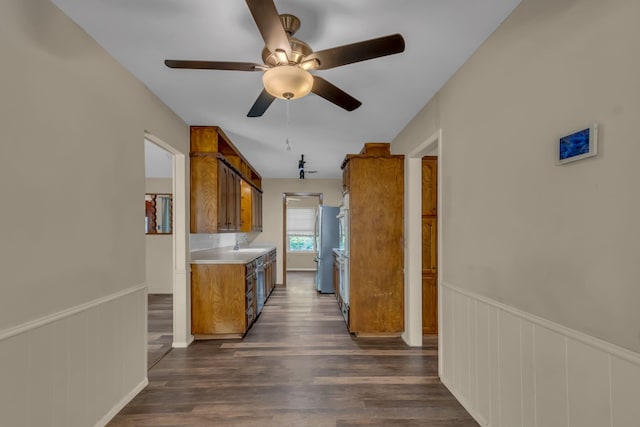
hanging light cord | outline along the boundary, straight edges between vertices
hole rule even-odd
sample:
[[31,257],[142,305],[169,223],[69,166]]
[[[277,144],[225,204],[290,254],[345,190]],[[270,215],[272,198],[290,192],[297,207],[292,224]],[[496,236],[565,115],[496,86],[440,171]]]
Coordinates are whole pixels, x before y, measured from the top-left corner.
[[286,151],[291,151],[291,148],[289,140],[290,126],[290,99],[287,99],[286,102]]

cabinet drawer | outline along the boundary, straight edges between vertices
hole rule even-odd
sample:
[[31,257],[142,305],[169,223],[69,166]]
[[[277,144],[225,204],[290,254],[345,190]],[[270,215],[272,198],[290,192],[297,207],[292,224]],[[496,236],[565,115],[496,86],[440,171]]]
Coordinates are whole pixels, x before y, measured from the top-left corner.
[[253,262],[248,263],[245,265],[246,271],[246,276],[248,277],[252,275],[255,271],[255,262],[251,261]]
[[343,301],[342,300],[341,307],[341,311],[347,325],[348,327],[350,323],[349,320],[349,306]]
[[253,292],[254,286],[255,281],[256,283],[256,275],[254,272],[252,275],[247,277],[246,280],[245,285],[246,283],[246,287],[245,291],[248,293],[249,292]]
[[250,327],[254,320],[254,311],[252,306],[246,310],[246,327],[247,329]]
[[253,290],[252,290],[246,293],[246,307],[253,307],[253,302],[254,298],[253,294]]

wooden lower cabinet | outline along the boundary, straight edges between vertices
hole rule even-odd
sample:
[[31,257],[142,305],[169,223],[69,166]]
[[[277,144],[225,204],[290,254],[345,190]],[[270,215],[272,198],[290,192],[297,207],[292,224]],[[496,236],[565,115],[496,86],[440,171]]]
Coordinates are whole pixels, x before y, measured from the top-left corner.
[[266,258],[264,265],[265,265],[265,294],[267,298],[276,286],[276,275],[277,265],[276,250],[274,250],[264,257]]
[[258,290],[258,273],[256,267],[256,259],[244,264],[191,264],[191,330],[196,339],[211,339],[242,338],[260,313],[259,308],[264,305],[258,302],[258,296],[263,295],[265,303],[275,286],[277,253],[275,249],[267,254],[261,256],[264,264],[264,276],[265,292],[261,294]]
[[191,332],[197,338],[205,338],[218,335],[232,336],[242,336],[248,330],[247,311],[246,266],[241,264],[193,264],[191,274]]

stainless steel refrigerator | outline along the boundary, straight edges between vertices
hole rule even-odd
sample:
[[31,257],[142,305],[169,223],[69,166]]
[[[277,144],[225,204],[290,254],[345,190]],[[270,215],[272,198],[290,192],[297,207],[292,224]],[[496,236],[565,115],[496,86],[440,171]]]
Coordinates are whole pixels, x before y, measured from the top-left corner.
[[318,214],[316,220],[316,247],[317,255],[315,259],[317,263],[316,286],[317,291],[324,293],[334,293],[333,276],[333,249],[339,247],[339,221],[337,217],[339,213],[339,207],[325,206],[321,205],[318,210]]

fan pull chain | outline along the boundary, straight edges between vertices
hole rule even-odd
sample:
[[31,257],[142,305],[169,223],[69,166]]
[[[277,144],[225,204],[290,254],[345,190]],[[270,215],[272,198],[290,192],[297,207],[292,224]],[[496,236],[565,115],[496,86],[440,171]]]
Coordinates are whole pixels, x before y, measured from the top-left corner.
[[290,121],[290,99],[286,99],[286,147],[286,151],[291,151],[291,146],[289,141]]

